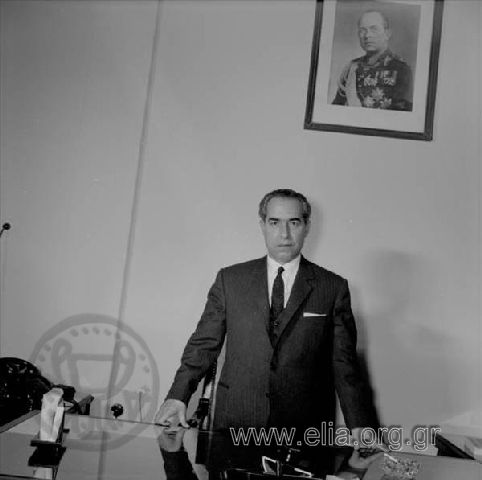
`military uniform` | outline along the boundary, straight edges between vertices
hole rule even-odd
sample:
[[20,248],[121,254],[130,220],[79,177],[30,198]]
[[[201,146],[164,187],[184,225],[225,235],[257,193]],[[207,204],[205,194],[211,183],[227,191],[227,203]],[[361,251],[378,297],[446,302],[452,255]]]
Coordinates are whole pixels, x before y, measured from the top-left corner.
[[407,63],[389,50],[385,50],[373,65],[369,64],[367,55],[354,59],[345,67],[339,80],[337,93],[332,103],[338,105],[358,106],[370,108],[406,111],[412,111],[412,75],[411,70]]

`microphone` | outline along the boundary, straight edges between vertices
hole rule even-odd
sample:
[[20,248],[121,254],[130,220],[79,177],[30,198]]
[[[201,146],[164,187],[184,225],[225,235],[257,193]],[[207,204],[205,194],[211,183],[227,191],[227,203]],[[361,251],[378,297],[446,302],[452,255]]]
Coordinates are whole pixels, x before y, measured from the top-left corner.
[[7,222],[8,223],[4,223],[1,228],[0,233],[0,238],[5,230],[6,231],[7,231],[11,229],[11,224]]

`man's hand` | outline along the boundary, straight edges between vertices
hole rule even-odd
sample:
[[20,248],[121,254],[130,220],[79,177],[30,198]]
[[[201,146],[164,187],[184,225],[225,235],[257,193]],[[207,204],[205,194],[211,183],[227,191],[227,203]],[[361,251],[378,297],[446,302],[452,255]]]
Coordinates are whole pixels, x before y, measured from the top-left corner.
[[351,457],[348,462],[349,467],[358,470],[366,469],[370,464],[384,454],[389,452],[390,450],[387,444],[386,444],[384,435],[380,438],[374,438],[372,429],[354,428],[352,431],[353,446],[354,450]]
[[362,457],[359,451],[354,450],[348,462],[349,467],[358,470],[363,470],[368,468],[370,464],[379,458],[383,456],[383,452],[374,453],[366,457]]
[[362,428],[353,428],[352,431],[351,435],[352,439],[352,443],[355,450],[359,450],[361,448],[366,447],[366,444],[364,436],[364,429]]
[[158,443],[161,449],[168,452],[177,452],[181,450],[183,443],[183,438],[186,431],[185,429],[178,429],[172,430],[168,428],[161,427],[159,433],[158,439]]
[[161,406],[158,411],[155,417],[154,423],[165,426],[173,427],[177,427],[179,425],[185,428],[190,428],[186,421],[186,405],[182,401],[174,399],[167,399]]

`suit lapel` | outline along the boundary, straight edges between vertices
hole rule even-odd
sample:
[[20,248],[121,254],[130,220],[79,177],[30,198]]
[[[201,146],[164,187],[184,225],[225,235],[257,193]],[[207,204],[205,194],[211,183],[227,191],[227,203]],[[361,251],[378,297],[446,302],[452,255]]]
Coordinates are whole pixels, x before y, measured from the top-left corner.
[[299,269],[295,279],[287,305],[278,318],[279,325],[277,339],[275,345],[277,344],[284,331],[295,313],[299,308],[312,289],[311,280],[313,276],[309,262],[307,262],[302,255],[300,263]]
[[267,273],[266,256],[257,261],[250,276],[250,282],[249,295],[248,297],[253,303],[254,310],[259,312],[260,317],[265,320],[267,326],[268,325],[269,319],[269,299],[267,281]]

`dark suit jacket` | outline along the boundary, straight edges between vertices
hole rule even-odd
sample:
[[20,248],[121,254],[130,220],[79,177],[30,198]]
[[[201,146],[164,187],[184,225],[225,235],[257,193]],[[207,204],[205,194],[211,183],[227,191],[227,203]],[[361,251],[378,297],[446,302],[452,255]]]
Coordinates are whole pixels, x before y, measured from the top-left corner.
[[271,344],[268,334],[269,310],[266,257],[221,269],[209,293],[205,309],[196,330],[188,341],[172,386],[167,396],[187,402],[211,364],[217,358],[226,336],[226,355],[217,389],[213,428],[279,426],[303,428],[313,426],[319,429],[322,421],[335,421],[335,388],[339,397],[346,424],[350,428],[376,425],[368,387],[360,374],[356,351],[356,329],[351,307],[347,282],[341,277],[302,258],[287,306],[278,319],[280,323],[277,340]]

